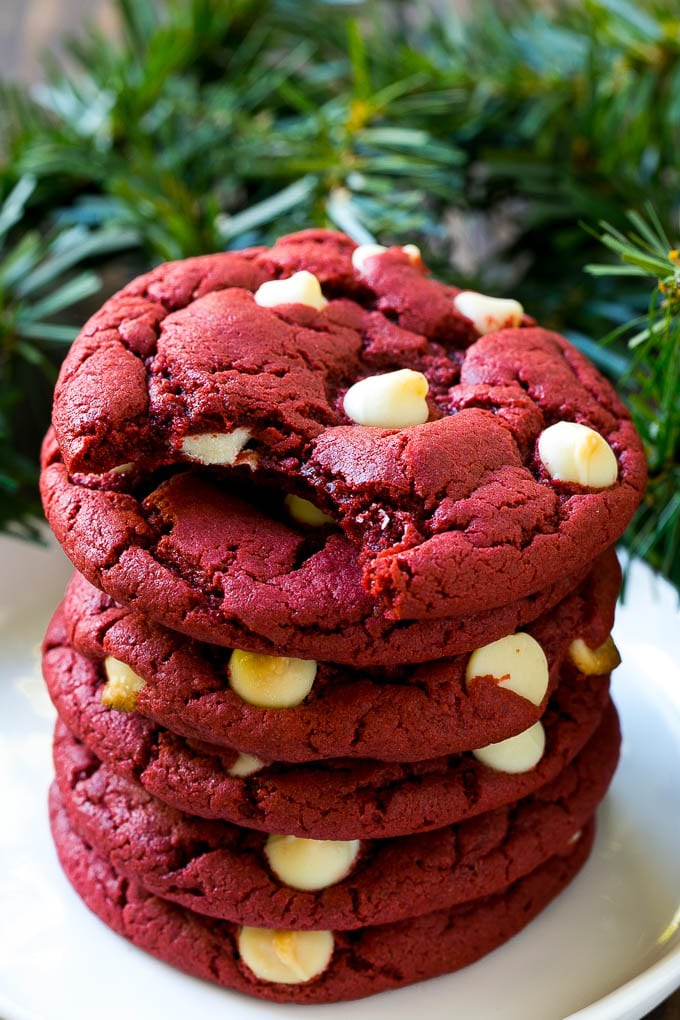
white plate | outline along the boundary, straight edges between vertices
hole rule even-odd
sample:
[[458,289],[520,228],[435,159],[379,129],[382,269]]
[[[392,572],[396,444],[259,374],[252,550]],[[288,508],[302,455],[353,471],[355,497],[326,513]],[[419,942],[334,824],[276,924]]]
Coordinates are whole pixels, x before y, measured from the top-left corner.
[[[616,635],[625,663],[616,673],[615,694],[625,733],[622,762],[600,818],[599,834],[592,858],[572,886],[518,937],[466,971],[355,1003],[304,1008],[304,1020],[376,1020],[411,1020],[421,1010],[429,1020],[563,1020],[637,1020],[680,985],[680,617],[674,592],[637,564],[631,579],[627,604],[619,612]],[[134,1020],[161,1017],[165,1020],[258,1020],[275,1015],[284,1020],[302,1015],[299,1008],[257,1002],[192,979],[158,962],[111,933],[85,909],[60,873],[48,833],[45,799],[51,773],[50,736],[53,714],[40,683],[36,647],[69,572],[60,551],[45,551],[0,538],[0,1015],[6,1020]]]

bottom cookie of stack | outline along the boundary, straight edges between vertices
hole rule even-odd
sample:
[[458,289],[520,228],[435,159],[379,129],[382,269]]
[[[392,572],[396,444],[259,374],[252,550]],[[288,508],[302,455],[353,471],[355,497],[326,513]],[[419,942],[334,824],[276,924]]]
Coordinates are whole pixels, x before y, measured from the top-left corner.
[[278,1001],[321,1002],[357,998],[418,981],[468,965],[512,937],[557,895],[585,862],[592,843],[594,810],[606,792],[618,758],[620,736],[615,709],[609,704],[593,737],[556,779],[522,801],[441,830],[385,840],[362,841],[350,873],[316,892],[289,887],[276,873],[266,856],[267,835],[223,822],[191,817],[156,800],[136,783],[116,774],[58,723],[55,739],[56,782],[51,793],[52,828],[62,866],[79,895],[99,918],[140,947],[186,971],[228,987]]
[[297,932],[255,929],[201,915],[147,892],[139,883],[126,879],[103,857],[99,855],[71,828],[57,793],[51,803],[52,829],[61,865],[77,893],[101,920],[140,948],[190,974],[262,998],[283,1002],[320,1003],[359,998],[416,982],[467,966],[502,944],[528,924],[569,883],[588,858],[594,835],[594,821],[590,821],[579,836],[537,869],[499,894],[403,921],[344,932]]

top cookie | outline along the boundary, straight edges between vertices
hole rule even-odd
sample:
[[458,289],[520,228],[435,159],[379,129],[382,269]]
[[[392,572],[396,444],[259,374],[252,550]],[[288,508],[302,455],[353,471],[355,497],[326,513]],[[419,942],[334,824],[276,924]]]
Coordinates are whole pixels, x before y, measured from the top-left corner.
[[535,327],[513,304],[489,325],[513,324],[489,334],[477,299],[427,277],[417,253],[399,248],[370,253],[340,234],[313,230],[283,238],[272,248],[208,256],[165,265],[132,282],[88,321],[63,365],[55,396],[53,423],[65,465],[76,485],[145,495],[163,473],[195,462],[264,490],[272,489],[309,500],[336,521],[361,551],[364,586],[394,620],[453,617],[504,605],[543,588],[592,559],[620,536],[640,499],[645,480],[644,456],[627,412],[595,368],[559,335]]

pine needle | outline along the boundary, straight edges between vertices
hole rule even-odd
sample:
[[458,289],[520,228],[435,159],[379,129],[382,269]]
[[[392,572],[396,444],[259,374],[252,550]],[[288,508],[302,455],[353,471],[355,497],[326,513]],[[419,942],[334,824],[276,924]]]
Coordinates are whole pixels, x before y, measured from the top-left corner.
[[[601,241],[631,268],[648,278],[653,289],[646,317],[635,318],[619,327],[617,337],[626,339],[631,358],[618,383],[629,401],[635,422],[644,440],[650,469],[650,479],[647,498],[628,533],[628,540],[633,553],[646,559],[680,585],[680,254],[672,245],[653,207],[647,203],[644,213],[630,212],[628,216],[632,229],[627,235],[605,223],[601,223]],[[590,271],[604,275],[617,272],[618,266],[598,265],[588,267]]]

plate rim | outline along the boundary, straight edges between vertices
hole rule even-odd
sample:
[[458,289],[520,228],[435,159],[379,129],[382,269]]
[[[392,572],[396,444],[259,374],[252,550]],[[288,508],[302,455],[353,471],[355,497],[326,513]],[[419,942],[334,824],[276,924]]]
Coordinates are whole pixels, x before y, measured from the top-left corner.
[[[607,994],[575,1012],[567,1015],[563,1020],[618,1020],[625,1015],[621,1008],[633,1009],[644,1006],[645,1013],[639,1014],[641,1018],[680,988],[680,942],[667,954],[640,973]],[[644,1001],[636,999],[638,987],[650,985],[649,998]]]

